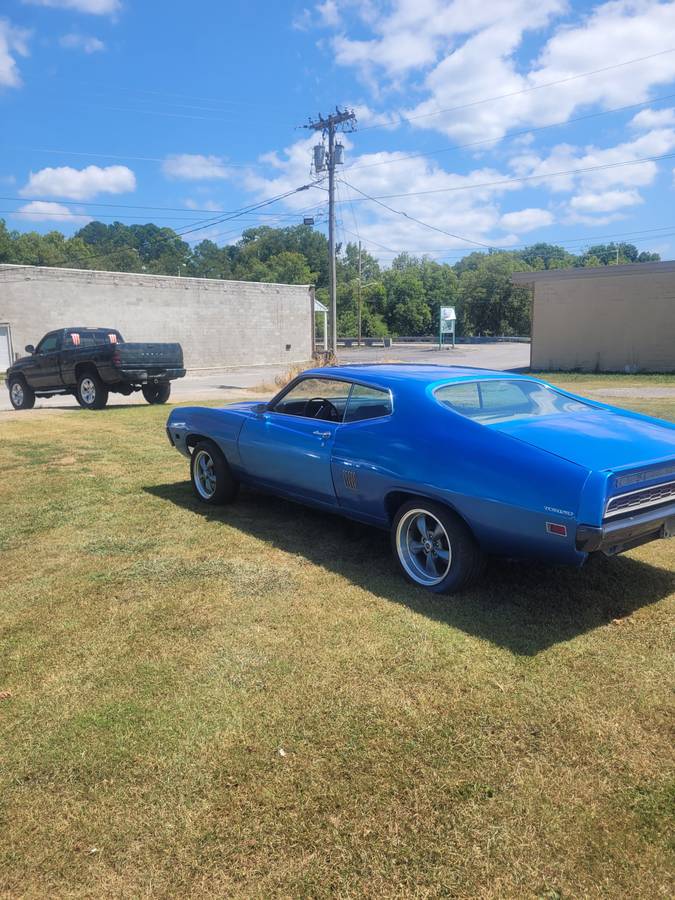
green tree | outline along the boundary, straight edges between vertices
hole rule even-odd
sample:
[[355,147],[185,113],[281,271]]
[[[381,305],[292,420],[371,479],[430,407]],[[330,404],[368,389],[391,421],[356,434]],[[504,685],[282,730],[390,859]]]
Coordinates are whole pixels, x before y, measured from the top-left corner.
[[425,299],[423,282],[418,273],[413,270],[403,271],[399,269],[393,268],[384,274],[384,283],[387,295],[386,320],[392,334],[405,335],[423,335],[430,333],[431,323],[431,314]]
[[284,250],[269,258],[266,263],[270,273],[270,281],[278,283],[291,284],[312,284],[316,282],[316,273],[311,272],[307,260],[301,253],[297,252]]
[[484,265],[464,270],[460,278],[460,326],[462,334],[491,336],[506,335],[525,335],[530,333],[530,297],[528,289],[512,284],[511,279],[513,272],[526,268],[522,262],[509,253],[487,255]]

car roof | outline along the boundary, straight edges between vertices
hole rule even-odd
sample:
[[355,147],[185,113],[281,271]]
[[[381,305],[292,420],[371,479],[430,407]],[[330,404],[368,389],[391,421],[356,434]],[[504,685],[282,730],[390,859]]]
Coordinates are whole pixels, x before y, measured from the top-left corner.
[[527,375],[480,368],[427,364],[382,363],[380,364],[358,364],[317,368],[304,371],[302,375],[323,376],[341,378],[391,387],[409,384],[427,385],[442,382],[457,382],[470,380],[527,378]]

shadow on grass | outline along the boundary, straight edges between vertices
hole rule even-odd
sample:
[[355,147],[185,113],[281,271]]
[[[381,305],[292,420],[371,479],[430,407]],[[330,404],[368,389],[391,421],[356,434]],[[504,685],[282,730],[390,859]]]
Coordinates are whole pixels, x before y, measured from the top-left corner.
[[204,506],[195,498],[189,481],[145,487],[146,493],[171,502],[202,517],[219,521],[333,572],[373,594],[404,605],[418,613],[460,629],[519,655],[533,656],[550,647],[573,638],[663,599],[675,590],[675,573],[627,557],[593,558],[580,570],[532,563],[492,560],[483,578],[474,588],[449,598],[435,596],[405,581],[394,564],[387,533],[245,488],[234,505],[215,509]]

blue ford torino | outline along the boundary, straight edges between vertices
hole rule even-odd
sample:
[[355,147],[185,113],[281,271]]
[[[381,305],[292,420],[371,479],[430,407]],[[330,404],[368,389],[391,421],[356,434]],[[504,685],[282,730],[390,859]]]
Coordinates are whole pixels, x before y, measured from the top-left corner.
[[312,506],[390,530],[395,558],[406,578],[436,593],[451,593],[464,587],[480,573],[484,554],[540,559],[579,566],[596,550],[611,555],[675,533],[675,424],[577,397],[532,377],[485,370],[427,365],[357,365],[307,370],[268,403],[239,403],[220,409],[194,407],[174,409],[167,422],[169,442],[190,460],[191,480],[198,498],[208,505],[233,501],[242,482]]

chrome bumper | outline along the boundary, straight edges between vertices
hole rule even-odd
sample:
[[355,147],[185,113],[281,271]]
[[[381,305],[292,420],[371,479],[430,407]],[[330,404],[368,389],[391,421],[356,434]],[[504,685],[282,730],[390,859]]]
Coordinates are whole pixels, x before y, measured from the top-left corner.
[[576,534],[576,549],[587,553],[599,551],[609,556],[617,554],[653,540],[675,536],[675,501],[666,505],[606,522],[601,527],[579,525]]

